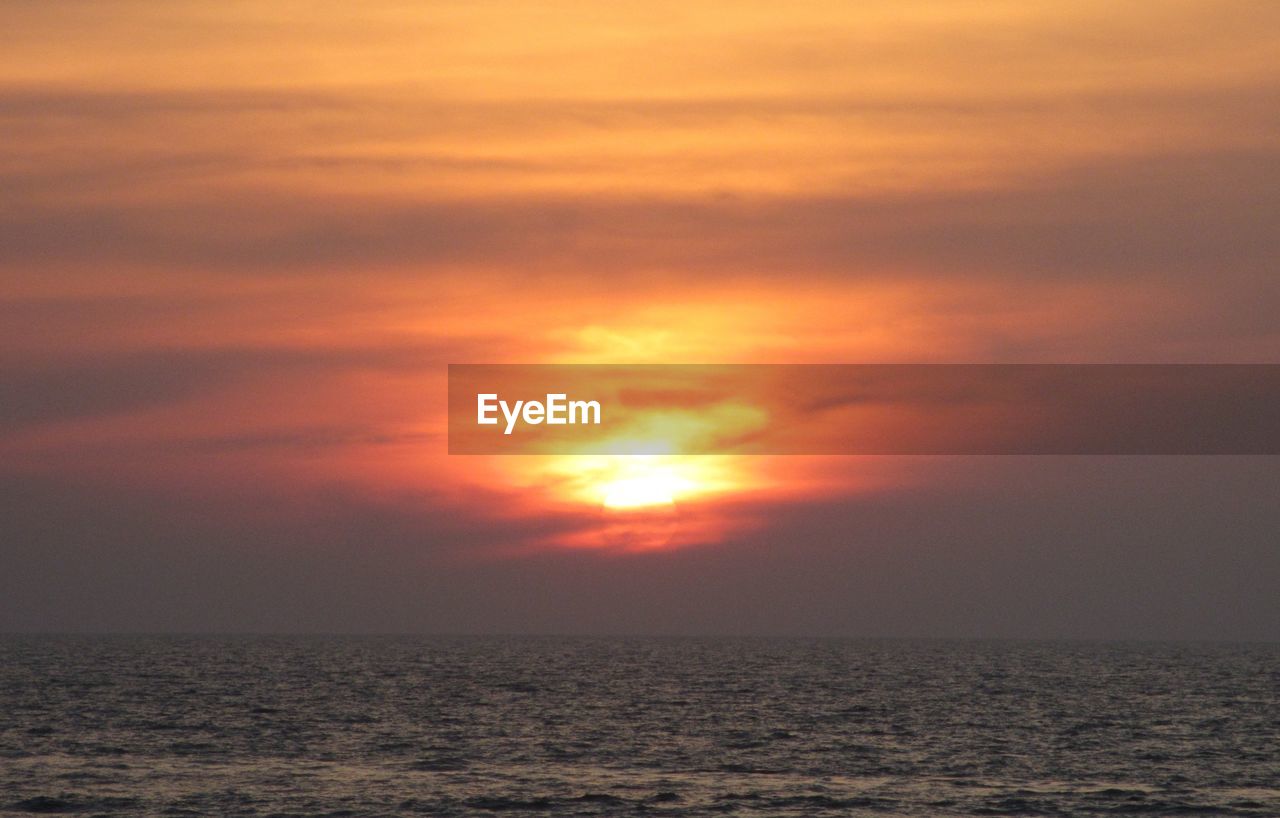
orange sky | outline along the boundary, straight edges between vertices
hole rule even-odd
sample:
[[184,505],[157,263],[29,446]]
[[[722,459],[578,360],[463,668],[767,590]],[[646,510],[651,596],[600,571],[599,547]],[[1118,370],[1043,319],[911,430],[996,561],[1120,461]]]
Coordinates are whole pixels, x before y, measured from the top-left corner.
[[[277,494],[306,506],[334,486],[369,497],[422,497],[431,508],[495,516],[592,515],[626,473],[585,478],[572,464],[450,459],[443,454],[444,365],[450,362],[1270,362],[1280,354],[1275,256],[1280,8],[1273,2],[1034,2],[704,3],[178,3],[11,3],[0,38],[0,358],[11,393],[0,452],[15,471],[194,493]],[[684,540],[727,539],[735,528],[715,506],[762,495],[775,501],[881,490],[931,479],[925,462],[792,460],[684,463],[673,480],[686,515],[721,520]],[[552,531],[538,545],[578,539]]]

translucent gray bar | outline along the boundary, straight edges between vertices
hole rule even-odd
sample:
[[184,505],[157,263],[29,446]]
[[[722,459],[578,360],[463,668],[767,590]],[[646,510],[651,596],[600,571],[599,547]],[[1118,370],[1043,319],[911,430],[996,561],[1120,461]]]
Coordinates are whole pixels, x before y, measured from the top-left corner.
[[[461,364],[449,366],[449,452],[455,454],[629,454],[970,455],[976,454],[1207,455],[1280,454],[1280,364],[1099,364],[597,365],[515,365]],[[546,422],[558,416],[559,397],[582,406],[598,403],[599,422]],[[480,423],[482,395],[494,396],[486,401],[498,423]]]

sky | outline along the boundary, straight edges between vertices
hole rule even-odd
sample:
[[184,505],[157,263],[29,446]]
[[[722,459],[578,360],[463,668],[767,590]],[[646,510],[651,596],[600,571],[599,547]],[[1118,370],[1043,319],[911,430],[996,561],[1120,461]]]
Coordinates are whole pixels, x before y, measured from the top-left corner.
[[706,634],[1280,640],[1280,464],[1275,457],[679,457],[662,460],[449,456],[444,443],[448,363],[1280,363],[1280,6],[1266,0],[1171,0],[1157,4],[907,0],[821,3],[693,2],[393,3],[9,0],[0,27],[0,630]]

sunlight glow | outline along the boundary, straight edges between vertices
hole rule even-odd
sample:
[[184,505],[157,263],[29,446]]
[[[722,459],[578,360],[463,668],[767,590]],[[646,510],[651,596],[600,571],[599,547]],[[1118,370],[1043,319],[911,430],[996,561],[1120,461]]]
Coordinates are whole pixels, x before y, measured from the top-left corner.
[[679,490],[679,480],[663,473],[621,479],[602,485],[603,505],[608,509],[624,509],[651,506],[670,505],[674,503],[674,496]]
[[712,458],[666,455],[566,456],[559,464],[562,469],[573,471],[574,475],[569,488],[579,499],[611,509],[620,509],[668,505],[705,494],[725,490],[728,476]]

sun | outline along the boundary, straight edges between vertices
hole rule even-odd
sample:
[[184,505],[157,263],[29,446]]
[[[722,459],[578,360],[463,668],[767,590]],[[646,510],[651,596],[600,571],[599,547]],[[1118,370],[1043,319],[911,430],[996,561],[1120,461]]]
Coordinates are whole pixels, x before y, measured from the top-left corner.
[[607,510],[634,510],[672,506],[681,498],[697,493],[703,487],[695,470],[680,458],[665,456],[608,457],[595,477],[594,492],[600,504]]
[[718,498],[743,490],[759,490],[760,478],[744,468],[740,458],[718,455],[696,455],[649,454],[645,455],[556,455],[505,460],[502,467],[517,485],[540,489],[542,501],[579,521],[580,528],[556,535],[553,543],[556,547],[612,550],[618,552],[650,552],[720,541],[736,523],[717,507]]
[[502,460],[502,471],[518,485],[537,492],[538,502],[565,515],[576,524],[546,541],[549,547],[605,550],[630,553],[653,552],[723,541],[726,534],[749,521],[738,512],[727,510],[720,504],[722,498],[743,491],[758,492],[769,483],[738,456],[649,454],[645,455],[556,455]]
[[513,465],[530,467],[525,478],[531,483],[541,483],[550,487],[557,499],[615,511],[668,507],[696,501],[741,487],[741,477],[725,456],[689,456],[662,454],[640,455],[560,455],[517,462]]
[[657,473],[617,479],[603,484],[601,488],[603,507],[610,509],[627,509],[673,505],[680,488],[677,480],[666,474]]

